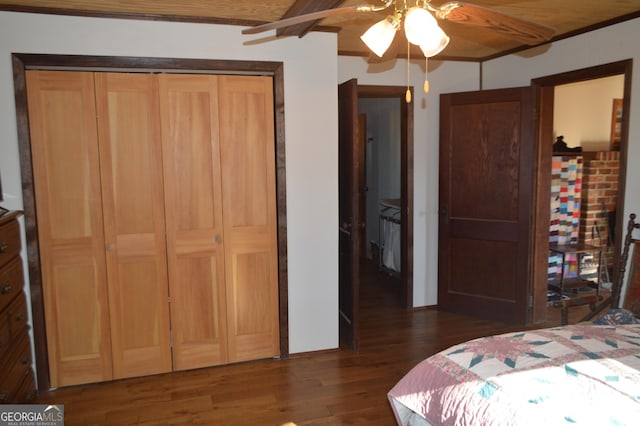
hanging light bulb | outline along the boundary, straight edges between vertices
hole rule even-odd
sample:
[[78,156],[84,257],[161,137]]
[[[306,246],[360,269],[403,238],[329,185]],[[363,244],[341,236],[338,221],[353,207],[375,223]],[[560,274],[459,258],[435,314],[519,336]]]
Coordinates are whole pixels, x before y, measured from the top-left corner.
[[395,36],[396,32],[400,25],[400,19],[395,15],[390,15],[370,27],[361,37],[361,38],[368,48],[374,52],[377,56],[382,57],[389,47]]

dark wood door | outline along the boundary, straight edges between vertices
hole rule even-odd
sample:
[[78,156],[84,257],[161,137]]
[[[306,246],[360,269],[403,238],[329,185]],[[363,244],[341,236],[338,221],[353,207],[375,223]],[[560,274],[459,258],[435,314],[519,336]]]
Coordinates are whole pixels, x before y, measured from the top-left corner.
[[440,309],[491,319],[524,324],[529,316],[528,302],[532,283],[531,277],[533,224],[535,155],[537,138],[536,97],[534,88],[527,87],[441,95],[440,111],[439,279],[438,284],[438,302]]
[[358,350],[359,308],[359,280],[360,276],[359,265],[361,238],[360,230],[362,221],[360,207],[361,190],[364,186],[363,173],[364,165],[359,154],[358,131],[358,107],[357,80],[353,79],[339,85],[339,330],[341,347],[348,347],[354,350]]
[[365,223],[365,226],[359,226],[359,233],[358,237],[359,241],[359,250],[360,256],[364,256],[367,250],[366,246],[366,208],[368,187],[366,177],[366,152],[367,148],[366,137],[366,114],[362,114],[358,113],[358,136],[357,140],[358,169],[359,177],[361,184],[359,192],[359,211],[361,222]]

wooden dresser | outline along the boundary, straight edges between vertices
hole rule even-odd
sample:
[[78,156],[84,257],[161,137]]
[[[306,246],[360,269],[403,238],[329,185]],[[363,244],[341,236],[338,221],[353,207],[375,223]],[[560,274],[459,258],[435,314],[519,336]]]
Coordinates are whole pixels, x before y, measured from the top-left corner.
[[10,212],[0,218],[0,372],[0,404],[32,402],[36,395],[29,335],[28,316],[23,276],[23,264],[20,254],[21,249],[20,228],[18,220],[21,212]]

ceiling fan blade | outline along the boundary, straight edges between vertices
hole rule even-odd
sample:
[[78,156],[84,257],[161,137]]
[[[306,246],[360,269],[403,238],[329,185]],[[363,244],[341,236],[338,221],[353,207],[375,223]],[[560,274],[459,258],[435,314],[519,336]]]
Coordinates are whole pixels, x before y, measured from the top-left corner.
[[[342,5],[345,0],[295,0],[294,2],[280,19],[288,18],[318,11],[336,8]],[[321,20],[314,20],[295,25],[290,26],[283,28],[279,28],[276,32],[276,36],[297,36],[301,38],[314,28]]]
[[555,29],[532,21],[473,4],[458,2],[454,2],[456,1],[443,4],[436,12],[437,17],[448,21],[485,27],[511,38],[515,39],[529,45],[535,45],[547,41],[552,38],[555,33]]
[[358,5],[347,7],[328,9],[301,15],[259,25],[242,30],[242,34],[255,34],[274,29],[277,29],[319,19],[350,13],[365,11],[368,11],[367,6]]

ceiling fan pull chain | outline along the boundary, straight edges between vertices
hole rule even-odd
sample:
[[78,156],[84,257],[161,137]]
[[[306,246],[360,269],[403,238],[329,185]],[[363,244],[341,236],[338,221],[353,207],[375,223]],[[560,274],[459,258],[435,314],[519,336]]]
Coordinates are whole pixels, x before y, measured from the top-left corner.
[[430,88],[428,78],[428,57],[425,57],[425,79],[423,89],[425,94],[428,93]]
[[410,88],[410,45],[408,41],[407,43],[407,88],[405,96],[405,99],[407,104],[411,103],[412,99]]

